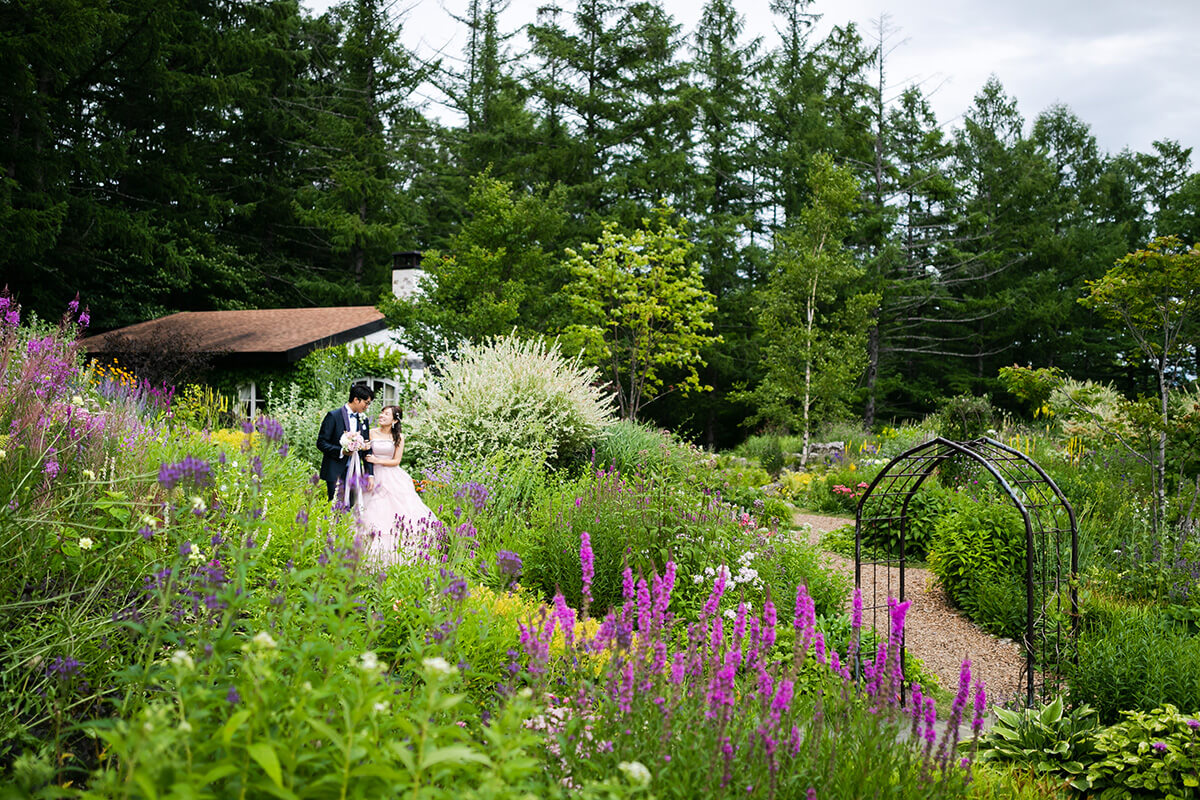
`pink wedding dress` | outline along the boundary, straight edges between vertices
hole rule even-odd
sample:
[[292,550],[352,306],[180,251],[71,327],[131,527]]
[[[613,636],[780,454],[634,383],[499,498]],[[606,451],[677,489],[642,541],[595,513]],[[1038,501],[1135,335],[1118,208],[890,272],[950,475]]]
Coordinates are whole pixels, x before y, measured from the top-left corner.
[[[364,494],[363,508],[357,522],[359,533],[367,538],[365,555],[368,562],[380,566],[412,563],[429,550],[429,545],[434,541],[433,528],[442,525],[417,493],[412,479],[404,469],[398,466],[386,466],[374,464],[373,488]],[[395,447],[390,437],[385,439],[371,439],[372,454],[384,459],[394,459]]]

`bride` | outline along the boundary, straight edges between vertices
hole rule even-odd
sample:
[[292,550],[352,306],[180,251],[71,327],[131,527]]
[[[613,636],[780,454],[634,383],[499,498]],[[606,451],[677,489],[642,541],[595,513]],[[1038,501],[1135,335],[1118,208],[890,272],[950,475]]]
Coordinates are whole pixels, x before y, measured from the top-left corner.
[[378,427],[370,430],[371,454],[364,459],[373,465],[374,477],[364,497],[364,503],[358,522],[359,532],[369,537],[365,556],[369,562],[381,565],[412,562],[420,554],[433,526],[439,521],[415,491],[413,480],[400,465],[405,442],[400,423],[402,412],[398,406],[388,405],[382,409],[377,419]]

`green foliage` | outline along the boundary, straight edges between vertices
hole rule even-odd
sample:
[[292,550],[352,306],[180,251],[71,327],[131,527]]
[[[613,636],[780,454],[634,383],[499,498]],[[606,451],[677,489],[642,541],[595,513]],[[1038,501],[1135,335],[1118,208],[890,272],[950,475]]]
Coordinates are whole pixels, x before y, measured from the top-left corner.
[[807,184],[812,197],[792,226],[776,234],[772,270],[762,297],[759,322],[764,335],[763,363],[766,371],[759,386],[737,395],[755,404],[757,412],[747,423],[761,422],[801,431],[807,439],[815,421],[843,417],[848,391],[865,364],[865,342],[870,316],[880,300],[877,294],[861,291],[856,280],[862,275],[842,242],[849,231],[848,216],[858,197],[858,184],[849,170],[836,166],[832,157],[822,153],[815,158]]
[[1088,703],[1096,708],[1103,722],[1109,723],[1117,719],[1119,712],[1130,710],[1148,711],[1167,702],[1185,708],[1200,708],[1200,641],[1187,622],[1173,621],[1159,610],[1129,607],[1097,620],[1081,633],[1078,644],[1078,664],[1068,671],[1071,703]]
[[1094,739],[1095,760],[1087,766],[1086,775],[1071,781],[1072,787],[1096,797],[1140,797],[1189,798],[1195,796],[1200,785],[1200,722],[1194,716],[1182,715],[1174,705],[1166,703],[1149,711],[1123,711],[1122,721],[1099,732]]
[[[951,513],[955,506],[955,496],[935,482],[927,480],[908,502],[907,515],[907,525],[904,538],[906,559],[920,559],[926,556],[934,540],[936,531],[943,518]],[[889,520],[864,526],[863,545],[869,551],[898,553],[901,535],[899,522]],[[882,515],[876,509],[881,501],[879,496],[873,495],[864,508],[863,517]]]
[[648,423],[624,420],[619,420],[608,427],[604,436],[596,442],[594,464],[628,474],[638,473],[647,476],[682,479],[701,455],[695,448],[686,444],[666,430],[656,429]]
[[458,354],[463,345],[509,334],[529,337],[557,329],[566,309],[560,290],[568,276],[554,256],[563,222],[562,192],[558,190],[547,193],[523,191],[485,171],[473,179],[465,210],[468,217],[445,251],[431,250],[424,254],[419,286],[411,296],[400,298],[384,296],[379,307],[403,344],[437,364]]
[[1077,776],[1083,773],[1092,753],[1092,741],[1098,726],[1096,711],[1085,704],[1065,710],[1062,698],[1058,698],[1043,707],[1017,711],[995,707],[996,720],[980,737],[977,744],[980,761],[1005,761],[1027,766],[1039,773],[1062,772]]
[[[1021,635],[1024,619],[1002,600],[1007,596],[1012,604],[1024,607],[1025,593],[1013,591],[1015,578],[1024,575],[1025,555],[1025,527],[1020,515],[1012,505],[989,502],[979,503],[960,496],[954,507],[936,524],[928,554],[928,564],[945,589],[951,602],[975,621],[993,632],[1013,637]],[[999,595],[994,594],[989,585],[998,585]]]
[[990,430],[996,427],[997,413],[989,398],[985,396],[960,395],[945,400],[940,406],[936,414],[936,425],[939,435],[952,441],[968,441],[984,435]]
[[483,345],[465,344],[459,357],[443,364],[437,380],[422,391],[420,412],[409,428],[415,457],[428,459],[436,455],[467,459],[504,453],[519,457],[532,456],[558,465],[585,459],[612,420],[611,401],[594,385],[595,371],[582,365],[579,358],[565,358],[557,345],[503,336]]
[[[708,333],[712,328],[713,296],[705,290],[698,267],[686,261],[691,245],[669,220],[673,212],[665,206],[657,211],[657,223],[646,217],[633,233],[620,232],[614,223],[606,225],[598,241],[583,243],[578,250],[567,249],[567,265],[575,279],[565,290],[570,297],[573,322],[562,331],[566,345],[581,348],[588,362],[598,367],[616,389],[622,419],[636,419],[640,408],[667,390],[700,391],[710,387],[701,387],[698,369],[704,365],[701,349],[721,339]],[[664,385],[668,377],[674,381],[670,388]]]

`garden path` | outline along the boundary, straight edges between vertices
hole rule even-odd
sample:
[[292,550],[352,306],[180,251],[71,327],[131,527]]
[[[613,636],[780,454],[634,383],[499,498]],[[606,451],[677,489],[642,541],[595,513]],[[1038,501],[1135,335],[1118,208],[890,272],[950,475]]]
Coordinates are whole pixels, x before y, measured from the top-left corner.
[[[1003,703],[1016,697],[1025,660],[1019,645],[1011,640],[998,638],[987,633],[951,607],[945,594],[936,584],[929,569],[906,568],[906,597],[911,603],[906,618],[906,647],[909,654],[921,660],[926,671],[936,675],[942,687],[952,692],[956,689],[963,658],[971,658],[973,675],[983,677],[990,704]],[[817,546],[821,534],[854,522],[852,518],[797,513],[793,519],[798,526],[809,525],[809,542]],[[827,565],[848,575],[854,580],[854,559],[824,551],[823,556]],[[891,587],[898,585],[898,570],[892,568],[888,577],[881,568],[875,580],[890,580]],[[873,594],[872,576],[864,571],[862,593],[866,599]]]

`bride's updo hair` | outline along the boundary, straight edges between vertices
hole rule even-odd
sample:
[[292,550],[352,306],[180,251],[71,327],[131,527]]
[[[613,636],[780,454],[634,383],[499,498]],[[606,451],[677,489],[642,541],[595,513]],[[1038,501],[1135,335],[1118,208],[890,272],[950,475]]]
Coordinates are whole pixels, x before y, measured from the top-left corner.
[[402,419],[403,413],[401,408],[396,405],[386,405],[381,411],[392,410],[394,422],[391,431],[394,446],[399,446],[399,438],[402,432]]

